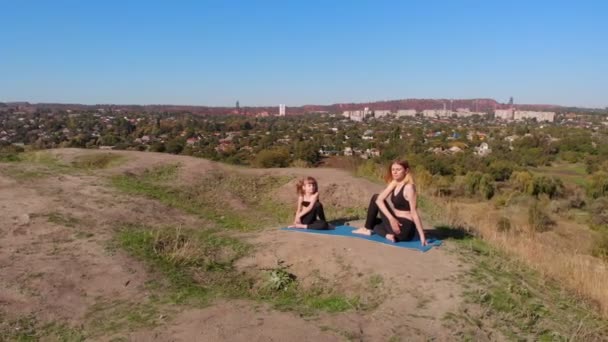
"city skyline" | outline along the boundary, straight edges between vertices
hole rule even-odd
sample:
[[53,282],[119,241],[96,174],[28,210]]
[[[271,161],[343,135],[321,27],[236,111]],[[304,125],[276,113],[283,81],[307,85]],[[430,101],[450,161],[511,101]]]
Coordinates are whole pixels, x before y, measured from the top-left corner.
[[385,1],[284,3],[276,1],[257,3],[237,1],[168,4],[112,1],[94,4],[71,1],[6,2],[0,6],[7,15],[0,22],[0,39],[3,43],[0,68],[0,101],[26,101],[34,103],[125,104],[164,104],[233,107],[237,99],[248,106],[276,106],[279,102],[289,107],[309,104],[360,103],[415,98],[443,99],[490,98],[505,104],[512,95],[518,103],[604,108],[608,105],[604,92],[608,87],[608,48],[603,42],[608,33],[608,25],[604,19],[608,4],[600,1],[569,2],[565,1],[510,2],[508,6],[475,1],[412,3]]

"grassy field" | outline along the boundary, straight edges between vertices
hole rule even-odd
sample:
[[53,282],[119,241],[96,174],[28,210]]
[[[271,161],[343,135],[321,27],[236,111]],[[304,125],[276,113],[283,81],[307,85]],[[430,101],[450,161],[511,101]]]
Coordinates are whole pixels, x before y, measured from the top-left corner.
[[556,177],[562,180],[566,184],[574,184],[583,187],[587,187],[587,174],[585,170],[585,165],[578,163],[573,164],[565,163],[557,163],[551,166],[545,166],[534,168],[529,169],[532,173],[536,175],[540,175]]

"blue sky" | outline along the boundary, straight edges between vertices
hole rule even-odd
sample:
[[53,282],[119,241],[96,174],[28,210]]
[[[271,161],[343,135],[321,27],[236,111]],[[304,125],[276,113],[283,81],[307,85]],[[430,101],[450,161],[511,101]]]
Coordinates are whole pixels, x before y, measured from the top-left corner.
[[221,1],[29,1],[0,0],[0,101],[61,102],[65,103],[176,104],[233,106],[238,99],[242,105],[278,105],[325,104],[411,98],[492,98],[505,103],[511,95],[517,103],[545,103],[594,107],[608,107],[608,1],[480,1],[288,1]]

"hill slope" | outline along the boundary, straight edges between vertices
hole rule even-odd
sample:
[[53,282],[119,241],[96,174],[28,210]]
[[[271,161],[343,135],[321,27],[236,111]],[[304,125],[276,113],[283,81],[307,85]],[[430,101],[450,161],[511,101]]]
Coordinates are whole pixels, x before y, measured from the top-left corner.
[[[509,263],[478,241],[469,239],[457,232],[442,233],[457,238],[425,254],[354,239],[293,233],[275,229],[290,222],[295,199],[294,188],[296,179],[308,174],[318,178],[329,218],[342,222],[361,219],[370,194],[381,190],[381,186],[334,169],[244,169],[188,157],[142,152],[61,149],[25,155],[19,163],[0,163],[0,211],[5,219],[0,225],[0,336],[8,336],[8,340],[27,337],[72,340],[204,340],[256,341],[261,340],[448,340],[472,338],[478,340],[554,337],[600,339],[606,323],[590,318],[585,308],[579,308],[564,294],[555,290],[565,308],[551,307],[553,289],[536,281],[536,276]],[[516,289],[522,278],[529,290],[527,294]]]

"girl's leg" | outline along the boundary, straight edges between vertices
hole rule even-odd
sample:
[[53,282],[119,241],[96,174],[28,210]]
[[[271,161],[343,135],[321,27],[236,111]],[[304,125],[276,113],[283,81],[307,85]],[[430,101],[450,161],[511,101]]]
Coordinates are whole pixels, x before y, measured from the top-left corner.
[[317,220],[312,223],[307,225],[307,229],[321,230],[325,230],[329,229],[329,226],[327,222],[322,220]]
[[304,228],[320,230],[325,230],[329,228],[328,224],[325,220],[325,216],[322,204],[316,201],[313,208],[310,212],[303,216],[301,218],[302,227],[295,227],[298,228]]

